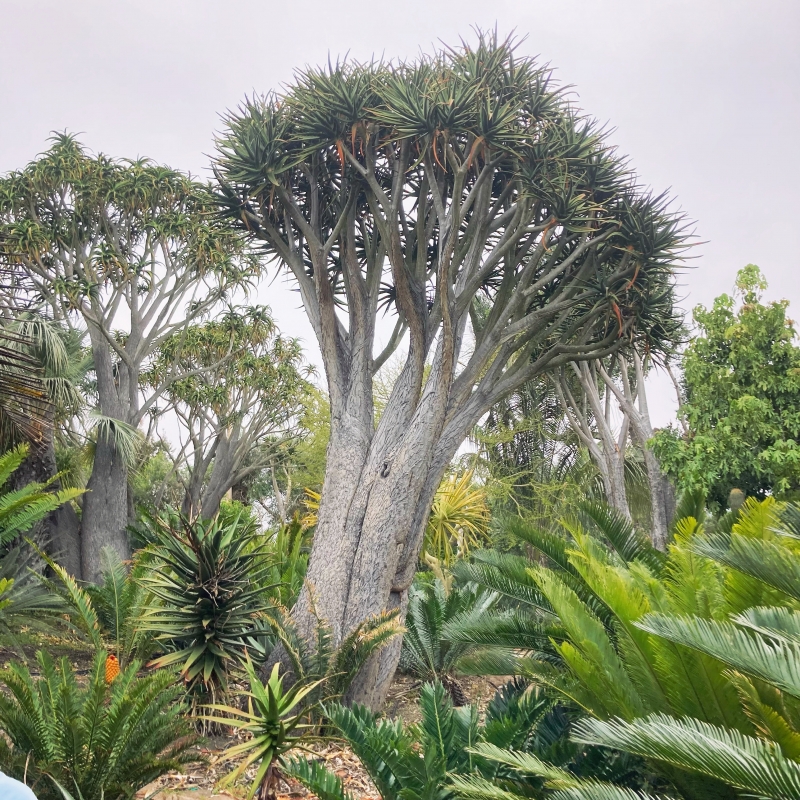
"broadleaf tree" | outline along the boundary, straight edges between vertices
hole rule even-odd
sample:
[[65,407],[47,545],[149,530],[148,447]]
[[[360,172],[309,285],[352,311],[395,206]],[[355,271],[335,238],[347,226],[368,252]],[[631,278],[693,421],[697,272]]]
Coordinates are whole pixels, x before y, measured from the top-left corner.
[[[406,605],[434,493],[459,445],[492,404],[534,377],[572,360],[597,357],[646,340],[653,349],[672,337],[678,323],[673,303],[672,268],[686,242],[683,220],[668,210],[668,198],[644,191],[596,123],[582,114],[554,82],[551,73],[494,35],[479,35],[476,45],[461,44],[406,63],[338,63],[302,71],[284,93],[250,98],[226,119],[215,165],[223,208],[293,276],[320,347],[331,405],[331,433],[321,504],[308,575],[319,609],[340,638],[371,614]],[[390,647],[369,663],[351,689],[351,700],[378,703],[394,671],[399,649]],[[371,381],[378,369],[402,347],[404,364],[376,426]],[[315,623],[306,588],[293,610],[299,628],[309,633]],[[394,316],[394,332],[379,352],[376,345],[376,322],[382,313]]]
[[762,498],[770,494],[793,499],[800,489],[800,353],[793,321],[787,315],[788,301],[762,303],[762,292],[768,285],[757,266],[749,265],[737,273],[736,296],[721,294],[709,310],[699,305],[694,311],[697,333],[682,355],[684,401],[678,411],[685,424],[685,432],[671,427],[655,433],[655,453],[681,489],[704,491],[713,507],[726,509],[730,492],[735,488],[750,496]]
[[172,369],[160,386],[145,392],[140,376],[161,344],[209,311],[235,287],[247,281],[257,271],[257,263],[243,246],[242,237],[213,213],[207,186],[181,173],[145,160],[118,160],[88,152],[69,134],[54,135],[51,148],[24,168],[0,178],[0,267],[7,274],[5,292],[15,302],[38,303],[50,316],[74,328],[87,330],[93,360],[99,416],[93,467],[83,505],[80,555],[85,579],[99,578],[101,548],[111,545],[124,559],[128,554],[127,532],[128,514],[127,489],[131,433],[180,373]]

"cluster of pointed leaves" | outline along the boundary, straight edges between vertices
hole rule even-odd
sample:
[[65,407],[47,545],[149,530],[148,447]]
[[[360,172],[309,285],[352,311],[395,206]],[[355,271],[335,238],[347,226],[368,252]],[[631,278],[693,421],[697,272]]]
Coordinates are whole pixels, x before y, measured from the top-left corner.
[[[732,787],[765,798],[794,798],[800,786],[800,652],[797,569],[799,512],[770,500],[747,501],[736,521],[707,534],[693,516],[678,521],[667,555],[658,554],[622,520],[597,506],[585,509],[592,528],[569,524],[570,541],[558,543],[552,535],[526,529],[524,541],[535,546],[548,563],[513,572],[492,559],[462,569],[492,587],[503,586],[521,608],[530,607],[515,653],[511,635],[498,645],[483,634],[482,641],[493,648],[482,658],[473,659],[473,668],[512,666],[584,709],[590,715],[575,727],[575,741],[606,746],[644,757],[686,798],[728,797]],[[606,797],[597,787],[560,777],[546,766],[518,765],[519,771],[546,777],[552,789],[569,789],[572,797]],[[465,628],[450,634],[479,641],[484,630]],[[549,627],[549,647],[542,639],[548,614],[558,620]],[[492,796],[473,786],[464,797]]]
[[261,241],[269,254],[319,282],[325,269],[327,289],[316,288],[319,296],[351,304],[358,274],[347,260],[354,252],[367,295],[381,284],[379,305],[396,309],[409,324],[418,317],[433,330],[441,316],[443,269],[448,271],[458,315],[486,298],[496,307],[489,321],[495,323],[515,290],[526,291],[526,314],[542,309],[572,281],[574,312],[558,331],[563,340],[588,323],[599,342],[626,334],[647,340],[655,351],[676,337],[678,323],[672,297],[672,266],[687,242],[682,219],[668,211],[668,198],[642,191],[627,164],[606,141],[605,131],[577,110],[546,68],[519,54],[513,41],[479,33],[477,44],[443,49],[414,61],[398,63],[344,61],[299,72],[285,93],[253,97],[228,116],[226,129],[218,139],[217,173],[221,203],[229,217]]
[[213,704],[208,706],[209,711],[217,713],[205,717],[209,721],[229,726],[249,734],[250,738],[228,748],[222,756],[222,762],[245,757],[223,781],[221,785],[230,785],[243,775],[251,765],[260,762],[250,787],[248,799],[261,789],[261,797],[272,796],[277,778],[275,767],[285,754],[301,745],[312,726],[303,720],[308,718],[309,696],[320,682],[300,683],[284,688],[279,664],[274,665],[266,683],[260,681],[252,662],[248,659],[244,665],[251,689],[246,695],[248,699],[247,710],[225,705]]
[[192,759],[189,749],[194,740],[183,716],[185,710],[179,701],[182,690],[168,670],[137,677],[141,663],[133,661],[109,686],[105,678],[106,652],[97,651],[86,682],[80,681],[66,658],[56,665],[43,651],[37,654],[39,677],[33,677],[27,667],[17,662],[0,674],[4,690],[0,695],[0,726],[8,739],[0,738],[0,757],[5,772],[20,779],[27,773],[27,780],[41,800],[59,800],[62,795],[55,782],[81,800],[124,800],[158,776]]
[[153,561],[140,582],[152,595],[154,602],[144,610],[140,629],[153,632],[168,652],[151,663],[162,668],[179,663],[182,675],[190,686],[206,692],[226,691],[230,669],[245,662],[247,654],[263,657],[266,652],[265,636],[268,632],[262,617],[267,608],[263,579],[269,568],[269,555],[265,539],[242,507],[229,518],[190,521],[181,516],[154,516],[149,521],[151,543],[147,549]]
[[316,610],[313,588],[309,593],[314,626],[310,636],[305,636],[299,631],[289,610],[282,606],[272,606],[266,612],[266,618],[273,632],[283,647],[294,674],[300,680],[307,683],[313,682],[316,686],[310,698],[315,704],[323,698],[330,702],[343,696],[367,660],[403,631],[397,610],[387,611],[368,617],[355,628],[337,645],[330,624]]
[[400,667],[425,681],[439,680],[447,685],[447,680],[455,675],[457,662],[466,653],[469,643],[448,640],[444,636],[445,625],[457,622],[463,624],[465,619],[478,620],[494,605],[498,597],[497,593],[472,586],[454,586],[449,589],[442,580],[437,578],[430,583],[412,586],[405,623],[406,627],[401,654]]

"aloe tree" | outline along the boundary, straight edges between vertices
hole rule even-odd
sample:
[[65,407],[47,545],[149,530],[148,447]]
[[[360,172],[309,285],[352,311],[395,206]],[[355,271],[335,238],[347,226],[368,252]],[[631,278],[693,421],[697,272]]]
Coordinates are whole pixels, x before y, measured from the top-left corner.
[[300,433],[299,419],[302,413],[309,369],[304,363],[298,341],[280,334],[267,307],[236,308],[232,307],[216,319],[187,328],[164,342],[147,376],[148,383],[157,387],[177,364],[185,376],[173,382],[166,391],[164,407],[173,411],[182,424],[182,443],[175,460],[176,474],[187,473],[183,511],[188,516],[210,518],[217,513],[221,501],[231,487],[280,459],[287,447]]
[[214,307],[227,291],[253,275],[254,263],[243,251],[240,236],[211,213],[206,187],[185,175],[145,160],[125,161],[88,153],[72,135],[55,135],[51,149],[20,171],[0,179],[0,265],[13,276],[12,288],[16,290],[18,277],[25,285],[28,297],[43,306],[52,317],[88,334],[93,360],[99,412],[104,420],[97,433],[93,467],[82,515],[81,547],[84,578],[99,578],[101,548],[111,545],[123,558],[127,556],[127,484],[129,461],[120,442],[152,411],[166,388],[182,374],[177,368],[168,371],[161,384],[145,392],[140,374],[161,344]]
[[[600,127],[571,104],[545,68],[516,53],[513,43],[481,34],[476,42],[397,64],[342,62],[301,72],[284,94],[252,98],[228,116],[215,165],[223,208],[295,280],[321,351],[331,403],[331,440],[309,578],[339,638],[370,614],[405,605],[434,495],[448,464],[467,434],[493,404],[535,376],[571,361],[612,353],[636,341],[659,350],[676,326],[671,269],[685,241],[681,219],[667,212],[668,198],[643,192],[624,161],[611,150]],[[402,347],[403,365],[379,421],[375,424],[372,377]],[[363,673],[361,700],[377,704],[389,682],[398,655],[396,649]],[[386,312],[396,325],[382,350],[376,342],[377,318]],[[305,594],[294,610],[301,627],[313,627]]]

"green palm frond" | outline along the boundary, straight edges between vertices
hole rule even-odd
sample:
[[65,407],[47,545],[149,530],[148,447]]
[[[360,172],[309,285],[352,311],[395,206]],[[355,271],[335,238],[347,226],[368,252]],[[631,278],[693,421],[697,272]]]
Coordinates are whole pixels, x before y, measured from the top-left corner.
[[651,614],[638,623],[637,627],[663,638],[700,651],[717,659],[739,671],[763,680],[800,699],[800,643],[790,642],[774,636],[770,637],[743,629],[732,623],[686,617],[674,617],[658,614]]
[[606,721],[587,719],[576,724],[573,735],[575,740],[583,743],[621,749],[704,775],[760,797],[772,800],[787,800],[800,796],[800,763],[786,758],[775,744],[744,735],[738,732],[689,718],[678,719],[657,713],[644,719],[627,722],[617,719]]
[[800,600],[800,560],[796,549],[791,549],[783,544],[778,537],[771,541],[734,534],[729,537],[719,534],[695,539],[690,548],[699,555],[712,559],[756,579],[785,593],[796,600]]
[[183,715],[182,690],[171,674],[165,672],[136,677],[141,664],[134,662],[108,685],[105,674],[106,652],[96,652],[88,678],[79,682],[67,658],[56,664],[43,652],[37,654],[38,677],[33,677],[27,667],[16,663],[0,674],[4,692],[0,693],[0,725],[13,746],[4,755],[3,770],[20,779],[25,773],[40,800],[56,800],[63,796],[53,783],[53,779],[86,800],[128,796],[160,775],[191,760],[190,748],[194,741]]
[[290,759],[284,759],[281,764],[282,771],[299,782],[315,796],[321,800],[354,800],[354,796],[344,788],[341,778],[316,761],[298,757]]

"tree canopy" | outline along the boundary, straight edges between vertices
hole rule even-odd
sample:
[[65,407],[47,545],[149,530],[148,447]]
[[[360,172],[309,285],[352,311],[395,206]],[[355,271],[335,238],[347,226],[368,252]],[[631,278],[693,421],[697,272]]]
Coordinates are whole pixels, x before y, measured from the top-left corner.
[[690,343],[683,358],[685,400],[680,410],[689,431],[682,436],[673,427],[656,433],[654,448],[663,466],[675,477],[682,488],[703,490],[714,504],[725,509],[732,488],[760,498],[772,492],[780,496],[794,495],[800,487],[800,355],[793,321],[787,317],[788,300],[764,304],[760,299],[767,283],[757,266],[750,264],[737,273],[736,296],[720,295],[709,310],[699,305],[693,312],[698,334]]

